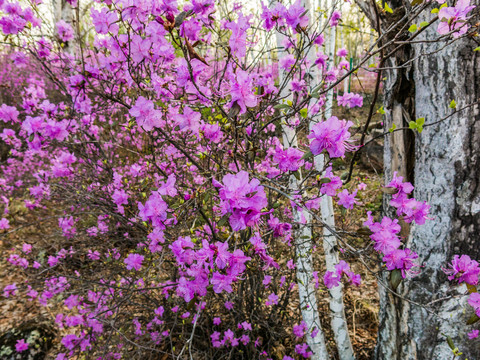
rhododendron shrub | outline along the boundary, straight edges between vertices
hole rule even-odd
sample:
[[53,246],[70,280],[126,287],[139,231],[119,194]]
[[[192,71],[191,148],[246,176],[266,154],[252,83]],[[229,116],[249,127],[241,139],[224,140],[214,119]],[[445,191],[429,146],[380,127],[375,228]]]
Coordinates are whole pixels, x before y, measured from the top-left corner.
[[[6,254],[5,262],[29,281],[10,283],[2,289],[5,297],[23,297],[36,305],[53,309],[61,346],[57,359],[74,358],[82,353],[101,358],[181,356],[194,352],[203,358],[219,358],[228,354],[248,358],[269,357],[277,344],[288,340],[293,344],[285,359],[312,356],[306,340],[321,329],[310,329],[300,317],[300,309],[286,311],[289,303],[298,301],[294,239],[301,220],[293,215],[299,208],[311,211],[314,230],[323,227],[317,213],[323,197],[330,196],[347,210],[361,205],[356,197],[363,189],[347,191],[332,162],[357,149],[351,133],[353,122],[335,117],[322,120],[326,91],[350,70],[341,62],[327,70],[321,28],[309,26],[310,13],[300,3],[263,5],[259,20],[244,13],[239,5],[224,10],[229,15],[219,20],[214,0],[194,0],[181,5],[174,1],[134,2],[119,0],[96,4],[91,10],[89,36],[83,36],[64,19],[56,23],[54,32],[38,34],[42,23],[37,5],[31,8],[12,1],[1,2],[0,28],[8,40],[1,77],[14,84],[9,98],[0,107],[1,139],[9,151],[0,168],[1,209],[0,230],[4,236],[41,221],[56,229],[43,240],[24,242]],[[404,277],[414,276],[422,264],[400,235],[399,219],[419,225],[429,220],[427,204],[411,197],[413,186],[395,175],[389,186],[395,193],[390,200],[398,219],[384,217],[378,221],[365,211],[372,247],[381,266]],[[344,259],[332,271],[319,276],[320,264],[311,275],[316,287],[332,288],[342,283],[360,286],[361,278]],[[273,49],[261,49],[253,27],[266,36],[279,32],[284,35],[287,54],[268,67],[260,59]],[[449,273],[455,279],[458,273],[475,286],[479,277],[473,266],[456,259]],[[361,95],[347,93],[337,99],[339,104],[350,108],[363,105]],[[298,147],[290,147],[282,140],[282,124],[298,132]],[[304,173],[302,188],[291,193],[291,177]],[[352,256],[360,253],[338,233],[344,249]],[[329,20],[330,26],[337,26],[342,16],[335,10]],[[326,156],[323,170],[313,166],[317,155]],[[29,214],[18,218],[13,213],[13,202]],[[479,301],[473,293],[468,303],[478,311]],[[19,339],[17,352],[28,350],[28,344]],[[310,61],[304,55],[314,51],[316,59]],[[279,67],[288,75],[279,80]],[[284,91],[294,95],[287,102]],[[310,120],[317,123],[307,132]],[[71,51],[63,51],[67,41]]]

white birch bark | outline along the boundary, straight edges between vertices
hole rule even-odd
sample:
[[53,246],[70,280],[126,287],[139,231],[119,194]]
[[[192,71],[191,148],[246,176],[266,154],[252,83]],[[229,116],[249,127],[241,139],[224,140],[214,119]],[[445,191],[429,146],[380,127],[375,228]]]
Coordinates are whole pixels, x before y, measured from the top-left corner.
[[[316,296],[316,292],[313,281],[312,246],[312,233],[309,224],[311,220],[310,214],[306,210],[293,208],[294,220],[298,224],[298,228],[294,233],[294,241],[296,253],[296,271],[299,293],[300,306],[303,320],[307,327],[307,342],[313,354],[312,359],[319,360],[328,360],[329,356],[324,337],[319,316]],[[296,131],[286,124],[282,124],[284,148],[293,147],[297,147],[297,142]],[[292,193],[296,193],[299,187],[299,183],[295,176],[291,175],[289,180],[290,190]],[[277,32],[277,46],[279,49],[283,47],[282,42],[283,36]],[[285,81],[285,75],[283,71],[279,68],[279,75],[280,85]],[[288,84],[284,89],[285,95],[289,90]],[[316,334],[312,338],[311,334],[314,329]]]
[[[75,29],[73,10],[71,5],[65,0],[52,0],[53,15],[54,23],[55,24],[61,20],[63,20],[71,26],[76,34],[76,27]],[[72,55],[74,54],[74,46],[75,38],[69,43],[65,44],[64,50],[69,54]],[[56,30],[56,24],[55,27]]]
[[[330,300],[329,303],[331,320],[331,324],[340,360],[352,360],[355,358],[348,330],[343,301],[343,287],[341,284],[337,287],[329,289]],[[336,237],[329,229],[335,230],[335,221],[334,216],[333,201],[330,196],[323,196],[321,202],[321,219],[326,225],[323,230],[323,245],[325,256],[326,267],[327,271],[335,272],[335,265],[339,263],[338,253],[335,249],[337,244]],[[327,69],[329,70],[334,67],[336,28],[330,28],[330,33],[327,39],[327,52],[328,58]],[[325,115],[327,119],[332,116],[333,98],[333,87],[327,94],[326,110]],[[325,165],[325,159],[323,155],[319,155],[314,158],[314,165],[317,171],[322,172]],[[331,5],[330,13],[334,11],[336,3],[332,0]],[[314,117],[310,124],[310,130],[316,122]]]

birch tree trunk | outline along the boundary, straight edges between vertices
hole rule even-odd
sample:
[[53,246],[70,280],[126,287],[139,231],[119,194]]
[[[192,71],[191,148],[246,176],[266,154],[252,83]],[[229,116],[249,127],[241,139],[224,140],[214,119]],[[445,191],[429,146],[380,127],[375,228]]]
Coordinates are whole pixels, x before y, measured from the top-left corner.
[[[341,285],[329,289],[329,302],[331,321],[331,325],[337,347],[339,358],[341,360],[352,360],[355,358],[350,338],[344,309],[343,296],[343,286]],[[326,271],[335,272],[335,265],[339,262],[336,237],[329,229],[335,229],[335,222],[333,204],[332,198],[324,195],[321,201],[321,216],[322,220],[328,227],[324,227],[323,232],[323,245],[325,256]],[[329,35],[327,39],[327,52],[328,58],[327,69],[329,70],[334,67],[336,28],[332,27]],[[334,89],[332,88],[327,93],[325,117],[327,119],[332,116],[333,100],[333,95]],[[314,164],[317,171],[323,171],[325,164],[325,160],[323,155],[315,156]],[[331,9],[327,9],[331,13],[335,10],[336,2],[332,0],[330,3]],[[311,119],[310,128],[314,125],[316,119]]]
[[[62,20],[69,24],[74,30],[76,33],[76,28],[74,23],[74,19],[73,10],[71,4],[64,0],[52,0],[53,16],[55,24],[61,20]],[[70,42],[66,42],[65,45],[64,50],[73,56],[74,46]],[[75,39],[71,41],[75,43]],[[79,4],[80,0],[78,0]]]
[[[455,345],[463,354],[462,359],[480,359],[480,348],[477,342],[468,340],[466,333],[472,329],[465,324],[471,312],[464,314],[467,296],[457,296],[465,293],[465,288],[454,287],[448,281],[442,270],[455,254],[466,254],[475,259],[480,259],[479,235],[480,230],[480,114],[476,106],[457,113],[449,119],[425,128],[422,133],[400,132],[386,138],[384,158],[386,181],[391,179],[393,171],[397,171],[415,185],[415,198],[427,201],[431,206],[431,220],[424,225],[402,226],[402,234],[408,238],[407,246],[416,251],[423,266],[420,275],[404,282],[396,289],[402,298],[393,295],[380,286],[380,297],[379,332],[375,358],[381,360],[451,360],[454,356],[444,336],[451,336]],[[416,59],[410,68],[392,69],[385,72],[385,131],[394,124],[398,127],[407,125],[409,120],[424,117],[426,124],[440,120],[453,111],[448,106],[451,100],[455,100],[459,109],[478,100],[480,93],[480,63],[478,55],[473,50],[477,45],[466,37],[442,49],[444,43],[433,42],[412,44],[387,61],[386,67],[399,66],[411,59]],[[435,24],[419,35],[416,40],[432,39],[438,37]],[[398,17],[410,7],[405,3],[397,2],[397,7],[392,7]],[[411,304],[406,299],[430,306],[438,316],[431,314],[421,307]],[[416,22],[429,21],[432,15],[427,10],[425,16]],[[387,208],[387,214],[392,210]]]
[[[303,209],[294,207],[293,211],[294,217],[294,221],[298,227],[294,231],[294,241],[296,257],[296,271],[299,294],[300,306],[302,317],[308,329],[306,334],[307,342],[313,354],[312,359],[317,360],[328,360],[329,356],[326,345],[318,311],[318,307],[313,279],[312,243],[311,218],[310,214]],[[282,124],[283,140],[283,144],[284,148],[293,147],[298,147],[296,130],[291,128],[288,124]],[[302,176],[299,181],[295,176],[291,175],[289,180],[290,190],[293,194],[297,194],[299,187],[298,183],[302,181]],[[277,32],[277,48],[282,49],[283,36]],[[279,68],[279,75],[280,85],[285,81],[285,73]],[[285,92],[289,91],[289,86],[284,86]],[[311,336],[313,330],[316,336]]]

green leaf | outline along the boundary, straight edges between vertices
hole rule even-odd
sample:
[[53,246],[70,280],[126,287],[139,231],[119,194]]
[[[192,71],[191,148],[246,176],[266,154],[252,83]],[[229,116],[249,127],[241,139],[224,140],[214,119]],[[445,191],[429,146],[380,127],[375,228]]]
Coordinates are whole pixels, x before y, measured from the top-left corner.
[[449,105],[449,108],[454,109],[456,109],[456,104],[455,100],[452,100]]
[[416,129],[420,134],[423,130],[423,126],[425,122],[425,118],[422,117],[422,118],[417,119],[415,123],[416,125]]
[[412,33],[416,32],[417,30],[417,25],[415,24],[413,24],[409,27],[408,31]]
[[228,213],[223,216],[222,217],[217,224],[219,227],[225,225],[231,215],[231,213]]
[[393,11],[385,1],[385,5],[384,10],[389,13],[393,13]]
[[417,123],[413,121],[410,121],[409,124],[409,128],[413,130],[417,129]]
[[480,51],[480,46],[476,48],[472,51]]
[[425,21],[424,21],[419,24],[420,28],[422,28],[429,25],[429,22]]
[[468,319],[467,324],[467,325],[471,325],[474,324],[480,320],[480,316],[479,318],[476,314],[472,314],[472,316]]
[[304,118],[307,118],[308,114],[308,109],[306,108],[304,108],[299,111],[300,115]]
[[321,178],[319,181],[320,184],[326,184],[331,182],[332,180],[329,178]]
[[399,269],[396,269],[392,271],[390,275],[390,285],[391,285],[393,290],[395,291],[403,279],[401,272]]
[[448,6],[448,5],[446,2],[444,3],[440,6],[440,10],[441,9]]
[[413,6],[417,5],[422,4],[424,0],[413,0],[411,4]]
[[278,104],[274,106],[274,109],[278,109],[280,110],[285,109],[289,109],[290,107],[289,105],[283,104]]
[[439,9],[437,8],[435,8],[431,10],[432,15],[433,14],[437,14],[439,11]]
[[378,111],[378,113],[383,114],[381,115],[385,114],[385,111],[383,106],[381,106]]
[[449,346],[452,350],[455,350],[455,346],[451,337],[449,336],[447,336],[447,342]]
[[293,172],[292,173],[298,181],[301,181],[301,175],[299,171],[298,170]]
[[393,124],[391,128],[390,127],[389,131],[391,134],[396,128],[396,124]]
[[313,154],[310,150],[308,151],[304,154],[302,158],[303,160],[307,160],[312,157],[313,157]]

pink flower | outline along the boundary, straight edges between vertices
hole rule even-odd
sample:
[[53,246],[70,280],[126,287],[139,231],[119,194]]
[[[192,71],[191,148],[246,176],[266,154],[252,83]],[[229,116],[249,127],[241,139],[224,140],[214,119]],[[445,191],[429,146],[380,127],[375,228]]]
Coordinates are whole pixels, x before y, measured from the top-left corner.
[[129,111],[130,115],[136,118],[139,127],[143,127],[147,131],[149,131],[156,127],[160,126],[160,122],[161,120],[159,112],[155,110],[154,105],[152,101],[147,99],[142,96],[139,96],[135,104]]
[[232,276],[226,275],[221,274],[215,271],[213,275],[209,282],[213,285],[213,291],[218,294],[224,291],[228,292],[226,293],[230,293],[233,291],[232,286],[231,286],[234,279]]
[[19,353],[27,350],[29,346],[29,344],[23,339],[19,339],[21,340],[17,340],[15,347],[17,352],[19,352]]
[[387,269],[390,270],[398,269],[401,270],[402,276],[403,278],[407,277],[407,274],[412,274],[411,269],[417,266],[413,261],[418,258],[418,255],[414,252],[407,248],[403,250],[399,249],[395,250],[386,255],[383,259],[385,261]]
[[9,221],[9,220],[5,218],[1,218],[0,221],[0,230],[5,230],[10,228]]
[[158,191],[154,191],[150,196],[145,205],[138,203],[139,215],[143,221],[150,221],[154,227],[161,229],[165,228],[164,222],[167,220],[167,214],[168,206],[161,196]]
[[301,1],[297,0],[293,5],[291,5],[285,15],[285,19],[287,24],[294,30],[300,25],[300,27],[304,27],[308,26],[309,19],[306,15],[306,9],[301,5]]
[[348,190],[344,189],[342,192],[338,193],[338,204],[341,205],[347,209],[353,209],[354,204],[357,204],[355,197],[357,193],[357,189],[351,194],[349,194]]
[[66,23],[64,20],[60,20],[60,21],[56,23],[57,31],[57,32],[59,36],[62,41],[66,42],[70,41],[74,39],[74,33],[73,29],[70,24]]
[[269,31],[277,25],[281,25],[280,26],[284,23],[287,10],[284,5],[279,2],[276,2],[274,8],[270,9],[262,3],[262,8],[263,10],[261,15],[261,19],[265,21],[264,26],[267,31]]
[[186,106],[183,110],[183,114],[179,114],[175,116],[175,120],[179,127],[179,131],[190,131],[199,137],[199,130],[202,123],[201,120],[201,114],[192,110],[190,107]]
[[310,149],[313,155],[319,155],[323,150],[327,150],[331,158],[338,157],[344,157],[345,152],[349,149],[354,149],[350,144],[349,146],[350,134],[347,130],[354,124],[350,121],[340,120],[337,117],[333,116],[327,120],[314,125],[311,132],[308,136],[309,139],[313,140],[310,145]]
[[245,113],[247,107],[255,107],[257,104],[257,98],[252,90],[253,86],[252,79],[249,73],[245,71],[241,70],[237,70],[236,77],[236,81],[231,81],[231,98],[230,107],[236,104],[241,108],[239,114]]
[[328,56],[322,53],[317,53],[317,59],[315,60],[315,64],[321,68],[321,69],[325,69],[326,67],[326,61],[328,60]]
[[397,235],[401,229],[397,219],[393,220],[385,216],[380,223],[374,222],[371,216],[371,211],[367,212],[368,216],[368,220],[363,225],[369,227],[373,234],[369,236],[375,243],[374,248],[376,251],[384,253],[386,255],[400,247],[401,242]]
[[322,46],[324,42],[324,36],[325,35],[321,34],[319,35],[315,38],[314,43],[319,46]]
[[229,42],[230,47],[234,56],[241,58],[245,57],[246,53],[246,43],[247,31],[250,27],[249,21],[252,16],[246,17],[242,15],[244,14],[240,14],[237,22],[230,22],[225,26],[232,31]]
[[274,161],[279,164],[279,169],[284,172],[289,171],[295,171],[299,169],[304,164],[304,160],[302,158],[304,154],[300,149],[290,147],[285,150],[278,146],[274,155]]
[[109,11],[109,9],[105,7],[101,7],[103,8],[99,11],[93,8],[91,9],[91,13],[92,21],[98,34],[108,34],[109,31],[116,35],[118,32],[119,26],[115,23],[118,19],[117,14],[113,11]]
[[471,293],[469,298],[468,303],[470,305],[474,308],[476,315],[480,317],[480,293],[474,292],[475,293]]
[[341,277],[337,275],[330,271],[327,271],[324,276],[324,283],[326,287],[330,289],[330,288],[334,287],[339,286]]
[[332,167],[330,166],[326,169],[324,177],[331,180],[330,181],[330,182],[321,184],[320,193],[330,196],[335,196],[337,190],[342,187],[343,183],[340,177],[334,175],[332,171]]
[[341,106],[352,108],[357,107],[362,107],[363,105],[363,98],[361,95],[352,93],[345,93],[341,96],[337,96],[338,105]]
[[7,298],[10,296],[15,296],[17,288],[16,283],[15,283],[8,285],[4,287],[3,292],[3,296]]
[[221,201],[222,215],[230,213],[229,221],[234,231],[239,231],[255,224],[260,218],[262,209],[267,205],[267,201],[265,192],[258,179],[253,179],[249,182],[249,174],[245,171],[241,171],[235,175],[227,174],[223,179],[223,185],[218,183],[216,187],[221,187],[219,193]]
[[279,297],[274,293],[271,293],[268,297],[268,301],[267,299],[266,304],[267,306],[276,305],[278,304]]
[[13,123],[17,122],[19,114],[18,110],[15,107],[6,105],[7,104],[2,104],[0,108],[0,120],[1,120],[6,123],[12,122]]
[[348,53],[347,49],[343,48],[342,48],[338,50],[336,54],[339,57],[345,57],[349,54]]
[[472,340],[478,337],[479,337],[479,335],[480,331],[478,329],[474,329],[476,330],[473,330],[467,334],[469,339]]
[[301,325],[294,325],[293,328],[293,333],[296,337],[301,338],[305,335],[305,331],[307,330],[307,326],[305,322],[303,321],[299,324]]
[[480,269],[478,261],[473,260],[467,255],[455,255],[450,265],[450,268],[444,269],[443,270],[445,274],[449,275],[448,278],[450,281],[456,279],[459,284],[464,282],[471,285],[477,285],[480,273]]
[[290,71],[296,61],[295,57],[291,54],[288,54],[279,59],[279,67],[284,70],[286,71]]
[[334,11],[330,19],[330,26],[332,27],[336,27],[338,24],[341,17],[341,13],[337,11]]
[[443,35],[448,33],[456,29],[452,36],[456,38],[466,33],[469,27],[466,21],[469,18],[465,15],[469,12],[476,7],[470,4],[470,0],[459,0],[454,7],[445,7],[441,8],[438,14],[438,17],[441,21],[437,28],[437,32]]
[[125,260],[123,261],[126,265],[127,270],[131,270],[134,269],[137,271],[141,269],[143,260],[144,260],[144,256],[143,256],[139,254],[129,254]]

